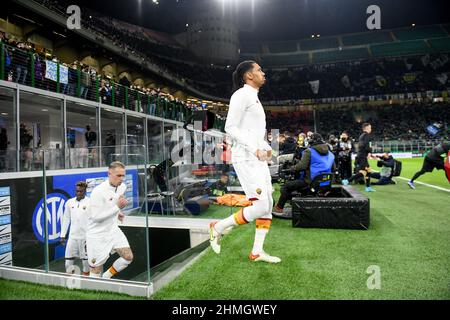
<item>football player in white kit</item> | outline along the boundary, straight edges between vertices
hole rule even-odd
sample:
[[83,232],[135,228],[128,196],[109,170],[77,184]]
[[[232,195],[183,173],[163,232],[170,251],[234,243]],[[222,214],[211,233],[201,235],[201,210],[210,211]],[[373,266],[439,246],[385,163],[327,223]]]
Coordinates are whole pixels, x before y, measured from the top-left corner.
[[266,127],[265,113],[263,107],[258,98],[258,90],[265,82],[265,75],[260,66],[255,61],[244,61],[238,65],[233,75],[234,93],[230,100],[229,109],[225,126],[225,130],[232,140],[232,162],[242,187],[248,199],[252,201],[252,205],[244,208],[227,218],[210,224],[210,244],[214,252],[220,253],[220,242],[221,236],[225,229],[238,225],[246,224],[255,220],[256,228],[254,246],[248,258],[252,261],[260,261],[272,263],[277,263],[282,260],[263,251],[264,240],[272,222],[272,209],[273,205],[271,177],[267,161],[271,159],[272,149],[265,139]]
[[70,224],[70,231],[65,252],[65,264],[67,273],[74,273],[74,260],[77,258],[82,260],[82,274],[86,276],[89,275],[89,267],[86,249],[86,229],[89,212],[89,207],[90,199],[84,195],[86,195],[87,183],[82,181],[76,183],[76,197],[70,199],[66,202],[65,207],[61,232],[61,244],[65,245],[67,237],[66,236]]
[[[126,189],[126,184],[122,183],[125,177],[125,166],[121,162],[115,161],[110,164],[108,172],[108,180],[95,187],[91,194],[91,208],[88,221],[86,238],[87,240],[87,251],[91,277],[97,277],[110,278],[127,267],[133,261],[133,254],[127,239],[121,230],[118,225],[118,221],[123,221],[125,215],[121,211],[128,203],[124,196]],[[112,252],[117,252],[120,256],[106,272],[102,274],[104,264]]]

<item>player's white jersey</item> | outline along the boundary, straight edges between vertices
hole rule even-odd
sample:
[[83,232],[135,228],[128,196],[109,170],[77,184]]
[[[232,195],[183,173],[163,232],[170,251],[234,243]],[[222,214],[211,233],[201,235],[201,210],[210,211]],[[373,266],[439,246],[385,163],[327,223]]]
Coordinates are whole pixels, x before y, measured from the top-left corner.
[[87,197],[85,197],[78,202],[76,197],[70,199],[66,202],[65,207],[62,226],[61,231],[61,237],[67,238],[67,232],[70,224],[70,231],[69,238],[76,240],[84,240],[86,236],[87,221],[90,213],[90,199]]
[[100,237],[113,232],[118,229],[118,215],[121,209],[117,206],[117,202],[120,196],[124,196],[127,187],[125,183],[123,183],[117,187],[110,185],[109,180],[107,180],[96,187],[95,187],[91,194],[90,207],[91,208],[87,226],[87,237]]
[[246,84],[242,88],[238,89],[231,97],[230,102],[229,109],[225,126],[225,130],[232,138],[232,162],[258,160],[255,154],[257,149],[264,150],[271,150],[271,148],[265,140],[266,128],[266,122],[264,109],[258,98],[258,90]]

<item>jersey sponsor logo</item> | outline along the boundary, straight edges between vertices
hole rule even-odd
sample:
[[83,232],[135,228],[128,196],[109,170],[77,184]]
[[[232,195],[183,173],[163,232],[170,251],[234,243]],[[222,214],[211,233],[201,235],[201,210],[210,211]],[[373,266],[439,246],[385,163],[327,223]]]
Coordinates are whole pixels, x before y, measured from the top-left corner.
[[[60,193],[52,193],[47,196],[47,209],[48,215],[47,219],[48,235],[48,243],[54,243],[58,242],[60,237],[61,227],[65,204],[68,200],[66,196]],[[35,208],[32,218],[32,225],[34,233],[38,240],[45,243],[45,234],[44,236],[45,229],[44,221],[45,213],[44,215],[43,205],[44,201],[42,198]]]

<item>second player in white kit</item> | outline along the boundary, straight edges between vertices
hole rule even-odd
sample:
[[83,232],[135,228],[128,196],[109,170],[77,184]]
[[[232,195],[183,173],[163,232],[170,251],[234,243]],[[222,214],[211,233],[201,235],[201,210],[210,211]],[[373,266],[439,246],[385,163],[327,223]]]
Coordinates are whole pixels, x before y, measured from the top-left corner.
[[66,202],[65,207],[61,232],[61,243],[65,245],[67,233],[70,225],[69,241],[68,239],[65,252],[66,266],[66,273],[74,273],[74,260],[77,258],[82,260],[83,269],[82,272],[83,275],[89,275],[89,267],[86,249],[86,231],[88,216],[90,212],[90,199],[85,196],[88,183],[81,181],[76,184],[76,197],[70,199]]
[[125,177],[125,166],[119,162],[113,162],[109,167],[108,176],[108,180],[95,187],[91,194],[91,213],[88,220],[87,233],[86,237],[87,241],[87,247],[88,261],[91,268],[90,276],[95,277],[100,277],[104,264],[112,253],[117,252],[120,256],[107,271],[103,274],[102,278],[110,278],[127,267],[133,261],[133,255],[130,246],[126,237],[118,225],[118,221],[123,221],[124,215],[121,211],[128,203],[125,198],[126,184],[122,183]]

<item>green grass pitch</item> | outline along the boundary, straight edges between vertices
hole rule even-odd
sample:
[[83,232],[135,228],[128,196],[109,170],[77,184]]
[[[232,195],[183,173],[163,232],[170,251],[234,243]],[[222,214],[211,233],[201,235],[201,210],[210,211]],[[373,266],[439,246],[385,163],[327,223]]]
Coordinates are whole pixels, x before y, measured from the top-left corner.
[[[170,284],[155,294],[152,299],[326,299],[450,299],[450,200],[450,193],[419,184],[416,190],[409,189],[405,180],[397,179],[398,185],[376,186],[377,192],[368,194],[371,202],[371,224],[369,230],[364,231],[354,230],[297,229],[291,228],[291,221],[274,219],[271,229],[266,239],[265,250],[282,258],[282,263],[275,265],[249,262],[247,258],[253,242],[254,224],[238,227],[223,238],[221,255],[216,255],[210,249],[193,265]],[[0,299],[119,299],[130,298],[122,295],[69,290],[11,281],[0,280]],[[420,177],[418,181],[450,189],[450,185],[441,170]],[[404,159],[402,177],[409,178],[421,167],[422,159]],[[380,289],[369,289],[367,283],[372,274],[367,271],[372,265],[380,268]],[[217,206],[206,217],[222,217],[228,215],[229,211]],[[357,185],[358,190],[363,190],[363,186]],[[278,199],[279,190],[273,196]]]

